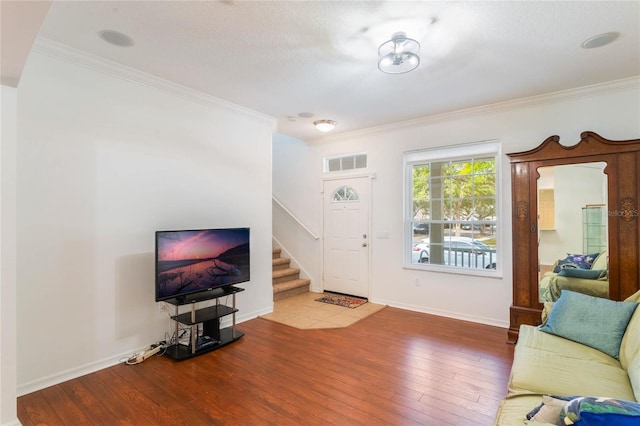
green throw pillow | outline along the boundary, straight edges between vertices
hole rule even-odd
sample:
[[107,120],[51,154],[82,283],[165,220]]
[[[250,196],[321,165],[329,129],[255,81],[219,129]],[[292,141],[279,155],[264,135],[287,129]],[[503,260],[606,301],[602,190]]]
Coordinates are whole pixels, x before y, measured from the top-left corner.
[[576,269],[562,269],[558,272],[558,276],[571,277],[575,278],[590,279],[594,280],[600,278],[603,274],[605,270],[598,270]]
[[592,347],[618,359],[621,341],[629,321],[639,303],[632,302],[619,302],[587,295],[567,290],[563,290],[560,297],[555,303],[546,323],[539,330],[552,334]]

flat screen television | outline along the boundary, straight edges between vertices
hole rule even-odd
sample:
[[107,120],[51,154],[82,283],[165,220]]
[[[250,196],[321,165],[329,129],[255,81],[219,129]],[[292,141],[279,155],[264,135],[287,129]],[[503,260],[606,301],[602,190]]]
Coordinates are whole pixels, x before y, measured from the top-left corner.
[[156,301],[160,301],[175,298],[181,298],[196,293],[209,291],[221,287],[228,286],[249,281],[250,277],[250,228],[227,228],[220,229],[185,230],[171,231],[157,231],[155,240],[156,244]]

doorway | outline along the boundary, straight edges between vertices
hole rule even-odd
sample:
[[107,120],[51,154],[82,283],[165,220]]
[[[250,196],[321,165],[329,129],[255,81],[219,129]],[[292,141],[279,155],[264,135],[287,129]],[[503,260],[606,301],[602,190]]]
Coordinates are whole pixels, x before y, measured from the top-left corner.
[[323,181],[323,289],[328,291],[369,298],[369,254],[370,238],[369,234],[370,188],[371,182],[369,177],[359,177]]

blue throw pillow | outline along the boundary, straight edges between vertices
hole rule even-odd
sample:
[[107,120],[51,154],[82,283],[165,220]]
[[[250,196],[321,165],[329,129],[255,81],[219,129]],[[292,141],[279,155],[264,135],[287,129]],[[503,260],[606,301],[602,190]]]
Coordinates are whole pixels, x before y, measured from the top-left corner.
[[602,426],[606,425],[625,426],[636,426],[640,424],[640,403],[609,398],[591,397],[580,397],[569,402],[563,409],[560,415],[561,424],[581,426]]
[[568,253],[566,258],[559,260],[554,268],[553,272],[557,273],[563,269],[591,269],[594,261],[599,254],[600,253],[588,254],[570,254]]
[[618,359],[621,341],[629,321],[638,304],[634,302],[619,302],[587,295],[567,290],[563,290],[560,297],[555,303],[546,323],[539,330],[552,334],[592,347]]
[[589,279],[597,279],[604,274],[604,270],[580,269],[570,269],[566,268],[562,269],[558,272],[558,276],[572,277],[576,278]]

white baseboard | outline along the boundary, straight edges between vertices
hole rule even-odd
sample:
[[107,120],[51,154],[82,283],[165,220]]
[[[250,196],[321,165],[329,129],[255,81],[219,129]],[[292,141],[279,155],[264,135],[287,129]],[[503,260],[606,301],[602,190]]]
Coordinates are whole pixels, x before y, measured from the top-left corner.
[[509,325],[508,321],[500,321],[490,318],[462,314],[458,312],[454,312],[436,309],[430,309],[419,306],[408,304],[399,303],[395,301],[375,300],[370,299],[369,301],[373,303],[381,304],[397,308],[449,318],[466,321],[488,325],[508,329]]
[[[271,308],[266,308],[261,310],[255,311],[249,313],[236,316],[236,324],[240,324],[243,322],[260,317],[258,316],[269,314],[273,312],[273,306],[269,307]],[[222,319],[221,323],[221,327],[227,327],[232,324],[232,320],[227,316]]]
[[[17,388],[17,396],[22,396],[70,380],[119,364],[124,359],[128,359],[133,354],[141,351],[147,347],[133,349],[129,351],[80,366],[57,373],[19,385]],[[273,307],[265,309],[237,316],[236,320],[238,324],[245,321],[273,312]],[[222,326],[226,327],[231,325],[231,319],[226,317],[222,322]],[[11,422],[0,426],[6,426],[21,425],[16,418],[16,423]]]
[[81,366],[63,371],[28,382],[18,385],[17,390],[17,395],[22,396],[63,382],[83,376],[90,373],[116,365],[124,359],[128,359],[132,353],[139,352],[145,348],[138,348],[127,352],[98,360]]

